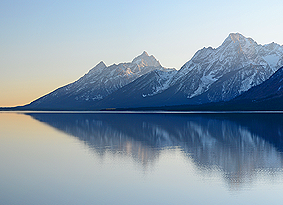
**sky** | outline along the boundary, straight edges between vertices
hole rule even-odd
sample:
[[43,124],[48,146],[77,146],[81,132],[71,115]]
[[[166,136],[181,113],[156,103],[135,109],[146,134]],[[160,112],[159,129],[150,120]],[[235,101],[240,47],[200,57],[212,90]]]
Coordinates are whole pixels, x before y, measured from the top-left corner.
[[230,33],[238,32],[247,37],[252,37],[258,44],[267,44],[273,42],[283,45],[282,0],[229,0],[201,0],[197,1],[183,0],[114,0],[83,0],[79,1],[69,0],[0,0],[0,107],[24,105],[60,87],[76,80],[101,61],[109,66],[115,63],[128,62],[145,51],[150,55],[154,55],[164,67],[180,69],[183,64],[190,60],[196,51],[204,47],[219,47]]

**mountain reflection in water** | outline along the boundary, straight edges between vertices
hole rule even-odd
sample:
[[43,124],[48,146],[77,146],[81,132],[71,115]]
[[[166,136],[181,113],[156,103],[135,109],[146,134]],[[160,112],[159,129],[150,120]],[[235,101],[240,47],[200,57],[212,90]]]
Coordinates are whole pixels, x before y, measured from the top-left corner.
[[109,113],[95,114],[87,113],[83,114],[79,113],[29,113],[28,115],[57,129],[75,137],[84,142],[99,155],[103,157],[106,152],[111,152],[114,154],[126,154],[131,156],[136,160],[146,166],[158,159],[158,157],[163,149],[172,149],[177,148],[182,150],[194,163],[200,171],[208,173],[213,170],[220,170],[229,185],[245,183],[250,182],[257,173],[264,173],[270,175],[275,175],[281,173],[283,165],[282,160],[283,141],[282,137],[283,131],[283,117],[279,114],[125,114],[115,114]]

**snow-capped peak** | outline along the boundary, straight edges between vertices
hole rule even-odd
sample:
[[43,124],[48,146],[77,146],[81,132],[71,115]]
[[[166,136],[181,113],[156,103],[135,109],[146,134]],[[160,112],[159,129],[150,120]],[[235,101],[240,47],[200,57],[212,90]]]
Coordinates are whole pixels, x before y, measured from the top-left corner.
[[234,46],[232,47],[236,46],[240,48],[241,50],[248,47],[253,47],[259,45],[251,38],[247,38],[241,34],[239,33],[230,33],[228,37],[225,40],[221,46],[223,47],[230,46],[228,47]]
[[208,93],[205,98],[209,101],[229,100],[254,86],[259,84],[270,77],[273,73],[283,65],[283,46],[273,43],[266,45],[261,45],[252,39],[246,37],[239,33],[230,33],[221,46],[214,49],[210,48],[204,48],[198,51],[191,60],[186,63],[173,78],[171,85],[178,84],[178,89],[176,92],[182,92],[190,98],[203,94],[204,92]]
[[161,65],[157,59],[156,61],[156,59],[153,55],[149,56],[147,52],[145,50],[142,54],[133,59],[132,63],[134,63],[140,66],[145,66],[160,67]]
[[95,66],[97,68],[103,68],[107,67],[103,61],[102,61]]
[[230,33],[228,38],[230,38],[235,44],[236,41],[240,41],[241,40],[246,39],[242,34],[238,33]]
[[106,68],[107,67],[103,61],[102,61],[99,63],[88,72],[92,72],[96,70],[100,70]]
[[149,56],[147,52],[146,51],[142,51],[144,52],[140,55],[143,56]]

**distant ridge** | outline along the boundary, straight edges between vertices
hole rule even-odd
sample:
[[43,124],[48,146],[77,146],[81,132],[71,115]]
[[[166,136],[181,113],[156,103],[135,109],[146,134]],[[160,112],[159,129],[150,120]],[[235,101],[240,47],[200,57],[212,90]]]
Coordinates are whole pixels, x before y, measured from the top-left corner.
[[[156,58],[144,51],[142,54],[134,58],[132,62],[116,64],[107,67],[103,61],[99,63],[86,74],[76,81],[65,86],[61,87],[23,107],[18,107],[18,109],[36,110],[72,110],[131,109],[160,109],[168,107],[182,107],[185,109],[235,109],[242,110],[254,105],[256,100],[260,110],[259,99],[269,99],[268,103],[280,102],[281,90],[279,80],[275,81],[268,81],[270,85],[268,89],[264,89],[261,86],[257,92],[256,86],[260,85],[268,79],[275,79],[276,75],[281,76],[279,71],[274,77],[270,78],[277,70],[283,66],[283,47],[278,44],[274,43],[263,45],[259,44],[251,38],[247,38],[239,33],[230,33],[220,46],[216,48],[209,47],[198,50],[193,57],[178,70],[164,68]],[[244,93],[254,87],[254,88],[246,94]]]
[[161,66],[161,65],[152,54],[150,57],[145,50],[142,54],[134,58],[132,62],[126,63],[114,64],[107,67],[103,61],[99,63],[86,74],[76,81],[65,86],[61,87],[23,107],[24,109],[39,110],[43,109],[44,110],[82,110],[89,109],[94,103],[103,99],[110,94],[116,91],[122,87],[130,83],[143,75],[155,70],[159,70],[165,72],[171,71],[176,69],[167,69]]
[[[283,65],[283,47],[275,43],[264,45],[257,44],[252,38],[247,38],[239,33],[230,33],[219,48],[204,48],[196,52],[192,59],[185,64],[181,69],[162,80],[156,77],[157,74],[151,74],[143,77],[123,87],[100,102],[93,107],[105,108],[106,106],[119,108],[150,107],[168,106],[181,105],[200,105],[215,102],[228,101],[238,96],[252,87],[260,84],[266,80],[277,70]],[[159,81],[158,89],[151,88],[152,84],[142,89],[140,85],[146,85],[146,82],[153,82]]]

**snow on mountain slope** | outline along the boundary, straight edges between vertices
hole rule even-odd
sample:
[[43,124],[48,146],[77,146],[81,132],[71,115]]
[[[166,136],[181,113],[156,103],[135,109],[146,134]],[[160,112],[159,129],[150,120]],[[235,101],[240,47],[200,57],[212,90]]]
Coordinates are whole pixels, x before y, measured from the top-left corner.
[[151,98],[160,93],[169,87],[169,82],[172,78],[177,72],[175,69],[169,69],[165,70],[155,70],[144,75],[140,77],[134,81],[126,85],[115,92],[114,92],[101,101],[94,105],[99,108],[119,107],[121,108],[130,107],[135,107],[152,106]]
[[149,96],[153,96],[164,91],[165,90],[169,87],[169,83],[171,79],[177,72],[176,70],[168,71],[170,72],[166,71],[165,71],[156,70],[151,72],[155,75],[154,76],[150,75],[152,76],[148,75],[144,76],[145,79],[144,80],[145,82],[143,88],[147,88],[147,91],[144,90],[142,96],[145,97]]
[[126,63],[114,64],[108,67],[102,62],[98,64],[82,77],[76,81],[65,86],[61,87],[54,91],[32,102],[28,107],[31,108],[48,108],[52,109],[53,107],[62,108],[82,106],[101,100],[110,94],[122,87],[133,81],[139,77],[145,74],[154,70],[158,70],[167,71],[167,69],[162,67],[160,63],[156,60],[154,56],[149,56],[145,51],[142,54],[135,58],[130,63]]
[[201,104],[211,102],[228,101],[238,96],[251,88],[264,82],[281,67],[283,66],[283,47],[275,43],[271,43],[266,45],[260,45],[251,38],[247,38],[238,33],[231,33],[218,48],[204,48],[196,52],[192,59],[186,63],[182,67],[179,71],[163,68],[154,56],[150,56],[145,52],[135,58],[129,63],[114,64],[108,67],[102,62],[101,62],[78,80],[72,83],[58,89],[38,99],[26,107],[30,108],[71,109],[87,109],[90,107],[92,109],[112,107],[136,107],[193,104]]
[[171,80],[169,89],[163,94],[169,93],[172,95],[167,97],[168,101],[174,104],[183,103],[201,103],[223,101],[227,101],[239,95],[250,88],[263,82],[269,78],[273,73],[283,65],[283,47],[275,43],[264,45],[257,44],[253,39],[244,37],[244,36],[238,33],[231,33],[218,48],[204,48],[196,52],[192,59],[185,64]]
[[254,101],[261,100],[265,100],[271,98],[283,97],[283,67],[282,67],[276,71],[270,78],[261,84],[250,89],[242,94],[233,100],[250,100]]

